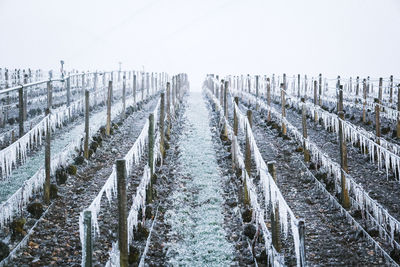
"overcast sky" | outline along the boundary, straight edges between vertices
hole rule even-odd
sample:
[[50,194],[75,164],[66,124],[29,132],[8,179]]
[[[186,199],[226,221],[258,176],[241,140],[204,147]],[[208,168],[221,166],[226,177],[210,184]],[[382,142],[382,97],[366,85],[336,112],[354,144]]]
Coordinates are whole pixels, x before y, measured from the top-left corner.
[[92,70],[117,69],[120,60],[124,69],[144,69],[152,71],[186,72],[198,82],[200,75],[207,73],[235,74],[244,73],[262,74],[279,73],[316,75],[320,72],[327,76],[368,75],[375,77],[400,76],[400,0],[309,0],[305,1],[293,0],[201,0],[197,1],[185,0],[128,0],[124,1],[98,0],[92,1],[84,0],[24,0],[0,0],[0,23],[1,27],[0,56],[1,67],[59,69],[59,59],[65,60],[67,69]]

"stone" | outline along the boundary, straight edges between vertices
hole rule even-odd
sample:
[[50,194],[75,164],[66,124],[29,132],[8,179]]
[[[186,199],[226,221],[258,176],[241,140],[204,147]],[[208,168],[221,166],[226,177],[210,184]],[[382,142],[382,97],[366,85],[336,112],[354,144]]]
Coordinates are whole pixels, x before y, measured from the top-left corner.
[[93,141],[90,146],[90,149],[94,151],[92,152],[96,152],[96,151],[99,145],[97,141]]
[[44,211],[43,205],[39,202],[34,202],[30,204],[29,204],[27,208],[27,210],[33,217],[37,219],[40,218],[40,217]]
[[67,180],[68,176],[66,171],[62,168],[61,168],[57,170],[56,171],[56,180],[58,184],[65,184]]
[[250,209],[245,209],[245,210],[242,214],[243,223],[244,222],[250,222],[252,219],[252,210]]
[[249,224],[245,224],[244,228],[244,232],[243,232],[245,236],[246,236],[250,239],[252,240],[254,237],[256,233],[256,228],[253,224],[247,223]]
[[83,156],[79,156],[77,157],[76,157],[74,161],[76,165],[80,165],[84,163],[85,162],[85,158]]
[[9,255],[10,251],[8,245],[7,246],[4,242],[0,241],[0,262]]
[[24,226],[26,222],[26,219],[24,218],[18,218],[13,221],[10,226],[11,226],[12,234],[12,238],[14,238],[18,236],[24,236],[26,233],[24,229]]
[[138,228],[134,230],[134,240],[139,241],[143,241],[147,240],[147,238],[149,234],[149,230],[144,226],[143,227],[141,223],[139,223],[137,227]]
[[77,167],[74,165],[69,165],[66,170],[68,174],[72,175],[76,175],[77,171]]

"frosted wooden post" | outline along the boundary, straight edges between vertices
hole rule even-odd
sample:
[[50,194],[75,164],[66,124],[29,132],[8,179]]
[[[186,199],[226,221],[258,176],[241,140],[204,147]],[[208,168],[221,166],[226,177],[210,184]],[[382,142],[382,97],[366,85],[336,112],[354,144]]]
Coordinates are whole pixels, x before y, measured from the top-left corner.
[[268,107],[267,116],[267,121],[270,121],[271,119],[271,89],[270,78],[267,78],[267,103]]
[[150,183],[147,190],[147,198],[149,203],[152,202],[153,179],[154,167],[154,114],[150,112],[149,118],[148,137],[148,164],[150,171],[150,177],[151,175]]
[[149,78],[149,73],[146,73],[146,83],[147,97],[149,97],[150,93]]
[[218,100],[219,98],[219,82],[217,82],[216,85],[216,91],[215,89],[216,93],[215,96]]
[[123,76],[123,80],[122,97],[122,106],[121,119],[124,119],[125,118],[126,108],[126,77],[124,72]]
[[[237,136],[238,132],[238,117],[236,113],[236,111],[234,108],[234,123],[233,127],[234,135]],[[238,107],[239,98],[238,97],[234,97],[234,101]]]
[[19,97],[18,96],[19,102],[19,137],[21,138],[24,134],[24,107],[23,109],[24,103],[23,104],[24,96],[23,98],[24,92],[24,87],[22,86],[18,89],[18,93]]
[[[279,215],[279,207],[277,202],[275,205],[275,212],[272,212],[272,206],[270,215],[271,219],[271,228],[272,242],[277,252],[280,252],[281,250],[280,228]],[[269,161],[271,162],[267,162],[268,171],[274,180],[277,185],[276,165],[276,161]]]
[[[315,79],[314,84],[314,104],[316,107],[318,103],[317,100],[318,102],[317,97],[317,82]],[[318,115],[316,110],[315,109],[314,116],[315,123],[318,123]]]
[[397,86],[397,98],[398,96],[397,101],[398,101],[397,106],[398,115],[397,118],[397,130],[396,137],[399,138],[400,138],[400,84],[398,85]]
[[300,262],[300,267],[304,267],[306,266],[306,262],[305,243],[305,225],[304,220],[299,220],[298,223],[299,240],[300,242],[299,246]]
[[165,94],[163,93],[161,93],[160,110],[159,124],[160,140],[160,151],[163,158],[165,157],[165,148],[164,146],[165,142],[165,138],[164,133],[165,133],[164,129],[165,113]]
[[[5,109],[4,119],[3,124],[2,126],[4,127],[8,119],[8,113],[10,102],[10,100],[9,93],[6,93],[6,101],[7,105]],[[9,87],[9,78],[8,69],[5,69],[5,89],[8,89]]]
[[390,93],[389,102],[392,103],[393,101],[393,75],[390,76],[390,81],[389,88],[390,92],[388,93]]
[[383,78],[380,78],[379,81],[379,89],[378,94],[379,104],[383,103],[382,102],[382,90],[383,82]]
[[107,98],[107,111],[106,128],[106,135],[110,135],[111,127],[111,106],[112,88],[112,81],[109,81],[108,91]]
[[167,122],[168,120],[167,129],[167,137],[169,140],[170,136],[172,119],[171,121],[171,109],[170,111],[171,102],[170,83],[171,82],[167,82],[167,90],[166,88],[167,94]]
[[346,175],[348,172],[347,158],[347,154],[346,139],[343,127],[344,120],[343,103],[343,87],[341,84],[339,87],[339,103],[341,103],[339,106],[339,110],[338,114],[340,119],[339,120],[339,144],[340,148],[341,176],[341,198],[342,206],[347,209],[350,208],[350,201],[348,189],[346,183]]
[[301,95],[301,82],[300,78],[301,80],[300,75],[299,73],[297,79],[298,83],[298,87],[297,85],[298,92],[297,95],[299,99]]
[[69,77],[67,77],[66,80],[67,101],[67,105],[68,107],[70,106],[71,98],[71,78]]
[[363,79],[363,108],[362,119],[363,123],[366,123],[366,104],[367,94],[367,90],[366,79]]
[[[25,87],[25,89],[23,95],[23,120],[26,121],[27,119],[27,99],[28,91],[28,87]],[[28,82],[28,75],[26,74],[24,74],[24,84],[27,84]]]
[[137,101],[136,103],[136,93],[137,83],[136,78],[137,80],[136,75],[135,73],[133,76],[133,93],[134,103],[136,106]]
[[318,83],[319,85],[318,88],[319,86],[318,90],[319,88],[318,95],[318,105],[320,106],[322,105],[322,101],[321,97],[322,93],[322,75],[320,72],[319,77],[319,81]]
[[[245,132],[246,130],[246,135],[245,141],[246,139],[245,150],[245,169],[249,176],[251,175],[251,148],[250,141],[249,137],[247,133],[248,130],[246,126]],[[246,206],[250,204],[250,201],[247,188],[247,183],[245,178],[244,180],[244,203]],[[252,112],[251,110],[247,110],[247,119],[249,123],[249,126],[252,127]]]
[[303,138],[304,138],[303,142],[303,146],[304,158],[305,162],[309,162],[310,158],[310,156],[309,152],[306,147],[306,143],[305,139],[307,139],[307,128],[306,113],[306,109],[305,98],[301,98],[302,104],[302,122]]
[[127,189],[126,181],[127,177],[126,170],[126,162],[124,158],[116,160],[117,184],[118,206],[118,243],[120,254],[120,267],[128,267],[128,241],[127,220],[127,196],[126,187]]
[[358,102],[359,88],[359,76],[357,76],[356,79],[356,100],[355,101],[357,105]]
[[259,109],[259,102],[258,104],[259,98],[259,75],[257,75],[255,76],[256,82],[255,80],[256,84],[256,111],[260,110]]
[[223,102],[224,96],[224,80],[221,80],[220,93],[220,103],[222,109],[224,106]]
[[49,109],[52,108],[52,84],[51,80],[49,81],[47,81],[47,104]]
[[224,114],[227,119],[228,117],[228,110],[227,95],[229,83],[228,81],[225,81],[224,92]]
[[280,88],[281,86],[281,97],[282,115],[282,134],[284,135],[288,134],[287,133],[286,123],[284,121],[286,117],[286,111],[285,107],[286,103],[285,94],[286,94],[285,89],[285,87],[284,83],[281,83]]
[[82,86],[81,91],[83,96],[85,93],[85,73],[83,73],[82,76]]
[[379,99],[375,98],[374,100],[375,104],[375,116],[376,130],[377,144],[380,144],[381,131],[380,126],[380,103]]
[[81,250],[85,250],[85,254],[86,256],[84,260],[84,267],[92,267],[93,248],[92,229],[92,220],[91,222],[92,216],[92,212],[89,210],[85,210],[84,213],[84,234],[85,244],[86,246]]
[[84,158],[87,159],[89,158],[89,107],[90,109],[89,100],[89,90],[85,90],[85,130],[84,149]]
[[145,91],[144,86],[145,86],[144,83],[145,81],[144,76],[144,72],[142,72],[141,79],[142,77],[141,82],[141,92],[142,90],[141,94],[142,98],[141,99],[143,102],[144,98],[144,89]]
[[[45,173],[44,194],[44,202],[49,205],[50,199],[50,179],[51,161],[50,163],[51,157],[51,152],[50,148],[51,142],[51,133],[50,120],[49,117],[46,121],[46,134],[45,155]],[[50,114],[50,110],[51,109],[47,108],[45,114],[46,112],[46,116]]]

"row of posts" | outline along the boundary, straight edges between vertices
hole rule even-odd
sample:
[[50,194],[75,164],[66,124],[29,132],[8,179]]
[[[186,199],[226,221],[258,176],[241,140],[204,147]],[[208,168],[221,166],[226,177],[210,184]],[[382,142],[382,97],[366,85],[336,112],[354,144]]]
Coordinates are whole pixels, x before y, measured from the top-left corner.
[[[154,113],[149,113],[148,142],[148,164],[150,171],[150,182],[146,191],[146,199],[148,203],[153,202],[153,186],[155,181],[154,150],[154,145],[159,145],[161,154],[164,159],[165,155],[165,140],[169,138],[172,125],[171,105],[175,111],[177,107],[182,100],[184,93],[184,89],[183,85],[186,79],[186,75],[180,74],[172,78],[172,95],[170,82],[166,82],[166,93],[167,101],[165,101],[165,92],[161,93],[159,124],[160,144],[155,144]],[[117,183],[118,211],[118,243],[120,255],[119,266],[124,267],[128,267],[128,252],[127,201],[127,182],[126,163],[125,159],[116,159]],[[85,249],[86,255],[86,259],[84,263],[84,267],[91,267],[93,264],[93,241],[92,236],[93,226],[91,220],[91,211],[84,211],[84,222],[86,245]],[[167,118],[167,126],[164,125],[165,117]],[[134,84],[134,95],[136,90],[135,82]],[[136,80],[135,74],[133,79]],[[112,81],[109,82],[111,87]],[[110,88],[109,93],[110,96]]]
[[[383,83],[383,78],[379,78],[378,97],[374,99],[375,105],[375,109],[376,135],[378,144],[381,136],[380,123],[380,111],[384,108],[382,107]],[[369,78],[367,79],[363,79],[362,84],[362,119],[363,123],[367,123],[367,101],[370,88]],[[314,105],[322,106],[322,74],[319,74],[318,81],[314,79],[313,86],[314,91],[313,100]],[[283,74],[281,86],[281,99],[282,105],[285,105],[285,96],[287,89],[286,74]],[[389,91],[390,95],[389,102],[393,103],[393,90],[394,86],[393,81],[393,76],[390,76]],[[267,97],[270,103],[271,91],[270,79],[266,77]],[[260,95],[259,92],[259,75],[255,75],[255,85],[256,93],[257,100]],[[400,116],[397,116],[396,131],[396,137],[400,139]],[[340,77],[338,75],[336,88],[338,93],[337,103],[337,109],[339,114],[339,93]],[[359,76],[356,79],[356,86],[355,91],[357,96],[359,95],[360,87]],[[400,86],[397,91],[398,97],[397,111],[400,115]],[[247,81],[248,84],[247,89],[251,94],[250,76],[248,74]],[[297,97],[300,97],[300,75],[298,75],[298,86]],[[315,113],[315,121],[318,121],[317,111]],[[284,111],[282,107],[282,115],[285,116]],[[355,99],[357,105],[359,100]],[[240,90],[244,90],[243,85]],[[239,82],[237,82],[238,89],[239,87]],[[307,98],[306,93],[303,97]],[[284,123],[281,127],[285,127]],[[275,85],[273,81],[273,88]],[[340,90],[343,90],[343,86]],[[285,132],[285,128],[282,130]]]
[[[275,204],[275,212],[272,211],[272,203],[270,203],[269,212],[270,210],[271,227],[272,241],[273,245],[277,252],[281,252],[282,247],[281,244],[281,232],[279,218],[279,205]],[[209,87],[213,93],[220,101],[224,110],[224,116],[228,119],[227,93],[229,89],[229,82],[221,80],[221,89],[219,94],[214,82],[209,78]],[[305,255],[305,225],[303,220],[299,220],[298,228],[300,241],[300,266],[306,266]],[[251,150],[250,139],[247,133],[247,129],[245,129],[245,170],[250,176],[251,170]],[[268,171],[277,184],[276,165],[275,161],[267,162]],[[250,202],[246,181],[244,178],[243,186],[244,204],[245,208],[249,208]],[[236,140],[238,133],[238,116],[234,110],[233,132]],[[249,124],[249,127],[252,127],[252,110],[248,109],[246,113]],[[270,105],[271,98],[270,97],[270,87],[268,84],[267,88],[268,92],[267,93],[268,104]],[[281,83],[282,95],[281,95],[284,102],[284,92],[285,87]],[[227,126],[224,124],[224,137],[227,138]],[[234,101],[239,107],[239,98],[235,96]],[[258,96],[259,92],[258,91],[258,84],[256,84],[256,95]],[[235,160],[232,156],[234,169],[236,169]],[[268,113],[268,118],[270,121],[270,113]],[[216,76],[212,75],[210,76],[214,78]],[[255,82],[259,82],[257,78]],[[218,81],[218,74],[216,77]],[[259,108],[257,104],[256,109]],[[285,114],[284,108],[283,113]]]

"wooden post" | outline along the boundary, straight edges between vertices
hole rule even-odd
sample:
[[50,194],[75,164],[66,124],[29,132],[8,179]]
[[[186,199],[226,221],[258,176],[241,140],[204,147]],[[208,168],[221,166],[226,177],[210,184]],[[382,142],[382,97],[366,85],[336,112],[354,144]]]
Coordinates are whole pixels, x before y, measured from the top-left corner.
[[170,111],[171,101],[170,82],[167,82],[167,90],[166,88],[167,94],[167,122],[168,120],[167,129],[167,136],[168,140],[170,138],[171,126],[172,122],[171,117],[171,109]]
[[52,107],[52,83],[51,81],[47,81],[47,104],[49,109],[53,108]]
[[84,149],[84,157],[85,159],[89,159],[89,107],[90,109],[89,100],[89,90],[85,90],[85,130]]
[[366,123],[366,106],[367,92],[367,88],[366,79],[363,79],[363,112],[362,117],[363,123]]
[[[271,215],[270,213],[271,219],[271,228],[272,242],[277,252],[280,252],[281,250],[280,228],[279,215],[279,208],[278,203],[275,204],[275,208],[273,211],[271,206]],[[271,161],[267,163],[268,171],[276,183],[277,183],[276,167],[276,163],[275,161]]]
[[147,96],[148,98],[150,96],[150,92],[149,79],[149,73],[146,73],[146,82]]
[[[249,137],[247,133],[248,130],[246,126],[245,132],[246,130],[246,136],[245,155],[245,169],[249,176],[251,175],[251,148],[250,141]],[[244,179],[244,203],[247,207],[250,203],[249,194],[248,195],[247,184],[246,179]],[[251,110],[247,110],[247,117],[249,124],[250,127],[252,127],[252,112]]]
[[392,103],[393,101],[393,75],[390,76],[390,81],[389,88],[390,92],[388,93],[390,93],[389,102]]
[[71,80],[70,82],[71,78],[69,77],[67,77],[66,81],[67,93],[66,91],[67,95],[67,104],[68,108],[70,106],[71,98]]
[[224,92],[224,114],[227,119],[228,119],[228,108],[227,95],[229,83],[228,81],[225,81]]
[[322,105],[322,101],[321,97],[322,93],[322,75],[320,72],[319,77],[319,84],[318,99],[318,105],[320,106]]
[[[358,98],[359,92],[359,76],[357,76],[356,79],[356,95]],[[356,100],[357,102],[357,97]]]
[[165,94],[163,93],[161,93],[160,110],[159,124],[160,140],[160,151],[163,158],[165,157],[165,146],[164,148],[165,138],[164,133],[165,133],[164,129],[165,111]]
[[380,122],[380,103],[379,99],[375,98],[374,100],[375,104],[375,114],[376,130],[377,144],[380,144],[381,133]]
[[260,110],[259,109],[259,102],[258,104],[259,98],[259,75],[257,75],[255,76],[256,94],[256,111]]
[[136,75],[135,73],[133,76],[133,93],[134,103],[136,106],[137,101],[136,103],[136,91],[137,83],[136,78],[137,80]]
[[[380,104],[382,104],[382,95],[383,93],[382,91],[383,87],[382,89],[383,85],[383,78],[380,78],[379,81],[378,96],[379,105]],[[380,109],[382,109],[381,106]]]
[[[317,93],[317,82],[315,79],[314,84],[314,103],[316,109],[317,104],[318,106]],[[318,123],[318,115],[316,110],[315,109],[314,118],[315,123]]]
[[298,83],[298,87],[297,85],[298,92],[297,95],[299,99],[301,95],[301,84],[300,75],[299,73],[297,79]]
[[281,83],[280,88],[281,86],[281,97],[282,115],[282,134],[284,135],[288,134],[287,133],[286,123],[284,121],[286,117],[286,111],[285,107],[286,103],[285,94],[286,94],[285,89],[285,87],[284,83]]
[[306,109],[305,98],[301,98],[302,103],[302,121],[303,139],[304,137],[303,144],[303,149],[305,163],[310,161],[310,156],[309,152],[306,147],[306,140],[308,135],[307,134],[307,128],[306,113]]
[[339,140],[341,164],[341,198],[342,206],[347,209],[350,208],[350,201],[348,189],[346,183],[346,175],[344,175],[348,173],[347,156],[347,154],[346,139],[343,127],[344,120],[343,103],[343,87],[341,84],[339,87],[339,104],[340,102],[339,108],[340,108],[338,113],[339,117]]
[[83,73],[82,76],[82,86],[81,90],[83,97],[85,93],[85,73]]
[[[45,174],[44,195],[44,202],[49,205],[50,199],[50,184],[51,158],[51,152],[50,148],[51,142],[51,133],[50,120],[48,117],[46,124],[46,134],[45,155]],[[47,108],[45,114],[46,112],[46,116],[50,114],[50,110],[51,109]]]
[[152,192],[153,188],[152,184],[153,184],[152,179],[154,171],[154,114],[150,112],[149,118],[148,137],[148,164],[150,171],[151,180],[149,185],[147,189],[147,196],[146,196],[148,203],[152,202]]
[[142,95],[141,93],[142,97],[141,101],[142,99],[142,101],[144,100],[144,96],[145,84],[144,86],[145,81],[144,77],[145,73],[143,71],[142,73],[142,77],[141,81],[142,80],[141,85]]
[[121,119],[124,119],[125,118],[126,110],[126,77],[124,72],[123,76],[123,80],[122,97],[122,106]]
[[[5,109],[4,119],[3,124],[3,128],[7,122],[9,113],[10,98],[9,93],[6,93],[6,101],[7,105]],[[5,72],[5,88],[8,89],[9,87],[9,78],[8,69],[6,69]]]
[[222,109],[224,106],[223,102],[224,96],[224,80],[221,80],[220,93],[220,103]]
[[25,87],[21,86],[18,91],[19,93],[19,137],[21,138],[24,134],[24,107],[23,109],[24,103],[24,96],[23,98],[24,92],[24,88]]
[[93,248],[92,229],[92,220],[91,222],[92,216],[92,212],[89,210],[85,210],[84,213],[84,232],[85,244],[86,244],[85,248],[82,248],[82,250],[85,250],[86,257],[84,260],[84,267],[92,267]]
[[110,79],[108,88],[107,103],[107,111],[106,128],[106,135],[110,135],[111,127],[111,106],[112,88],[112,82]]
[[[27,101],[28,91],[28,87],[25,87],[25,90],[23,94],[24,97],[23,102],[23,118],[25,122],[27,119]],[[28,82],[28,75],[26,74],[24,74],[24,84],[27,84]]]
[[267,121],[270,121],[271,119],[271,89],[270,78],[267,78],[267,103],[268,107],[267,116]]
[[120,254],[120,267],[128,267],[128,242],[127,219],[127,207],[126,176],[127,178],[126,169],[126,162],[124,158],[116,160],[117,184],[118,206],[118,242]]
[[[233,127],[234,135],[237,136],[238,132],[238,117],[236,113],[236,111],[234,108],[234,123]],[[234,101],[238,107],[239,98],[238,97],[234,97]]]
[[397,90],[397,97],[398,95],[397,102],[398,100],[397,107],[398,114],[397,123],[397,130],[396,137],[399,138],[400,138],[400,84],[396,86],[398,87]]
[[300,267],[304,267],[306,266],[306,262],[305,243],[305,225],[304,220],[299,220],[298,223],[299,238],[300,244],[299,243],[300,257]]

